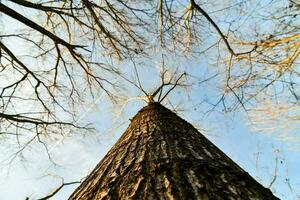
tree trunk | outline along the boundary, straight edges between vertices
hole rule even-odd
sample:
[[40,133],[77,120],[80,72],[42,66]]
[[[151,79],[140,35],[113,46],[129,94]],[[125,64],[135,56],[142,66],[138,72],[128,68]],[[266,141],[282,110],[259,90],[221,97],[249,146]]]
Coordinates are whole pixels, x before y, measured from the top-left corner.
[[190,124],[179,117],[174,113],[158,103],[152,103],[142,109],[138,113],[133,119],[129,127],[114,146],[96,167],[88,177],[75,191],[71,196],[69,200],[130,199],[193,199],[206,200],[210,199],[219,200],[229,199],[236,200],[240,199],[244,200],[257,199],[268,200],[279,199],[272,195],[270,190],[265,188],[256,181],[213,144],[209,141]]

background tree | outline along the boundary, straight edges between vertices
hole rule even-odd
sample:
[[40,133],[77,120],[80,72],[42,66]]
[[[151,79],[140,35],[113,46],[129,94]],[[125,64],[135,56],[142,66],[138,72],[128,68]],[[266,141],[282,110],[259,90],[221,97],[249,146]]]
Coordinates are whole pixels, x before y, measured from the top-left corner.
[[[254,128],[265,130],[277,131],[289,124],[293,124],[292,128],[297,128],[299,116],[298,86],[299,82],[299,2],[284,0],[276,1],[241,1],[231,0],[226,2],[157,0],[153,1],[101,1],[97,2],[85,0],[79,1],[43,1],[1,0],[0,7],[2,28],[0,32],[0,122],[0,139],[12,141],[16,147],[12,158],[21,153],[34,142],[40,142],[48,153],[48,142],[75,131],[72,127],[89,130],[90,126],[85,126],[81,113],[91,104],[101,99],[100,105],[108,99],[123,106],[131,100],[142,99],[154,93],[162,82],[171,88],[179,80],[178,92],[182,92],[179,88],[185,89],[179,102],[169,94],[164,99],[162,94],[156,94],[155,98],[162,98],[163,102],[179,110],[182,108],[202,110],[207,108],[203,113],[238,111],[241,107],[246,112]],[[292,135],[293,140],[299,136],[292,131],[281,133],[280,138],[286,139]],[[193,93],[202,91],[202,98],[193,98]],[[212,91],[208,92],[202,87],[211,87]],[[264,112],[263,117],[258,120],[257,116]],[[152,82],[148,77],[150,73],[152,77]],[[102,98],[102,94],[106,94],[106,99]]]

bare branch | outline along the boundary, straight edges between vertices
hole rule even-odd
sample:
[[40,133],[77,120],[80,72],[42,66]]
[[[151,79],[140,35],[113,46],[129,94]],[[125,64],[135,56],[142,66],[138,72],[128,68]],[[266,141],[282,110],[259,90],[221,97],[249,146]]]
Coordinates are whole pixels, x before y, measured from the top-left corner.
[[79,184],[82,182],[80,181],[72,181],[74,182],[70,182],[64,183],[64,182],[52,192],[46,196],[38,199],[39,200],[45,200],[49,199],[54,196],[62,189],[66,186],[77,184]]

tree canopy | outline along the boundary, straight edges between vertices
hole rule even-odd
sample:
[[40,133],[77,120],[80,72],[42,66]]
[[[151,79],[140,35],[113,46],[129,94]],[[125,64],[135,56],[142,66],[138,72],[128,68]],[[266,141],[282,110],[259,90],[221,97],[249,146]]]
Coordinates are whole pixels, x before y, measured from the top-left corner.
[[[278,131],[287,126],[298,127],[300,115],[299,104],[300,2],[293,0],[229,0],[220,2],[188,0],[184,1],[168,0],[140,1],[106,0],[97,1],[83,0],[79,1],[15,0],[0,0],[0,139],[13,139],[17,144],[17,155],[34,141],[40,142],[48,150],[45,138],[54,138],[58,135],[65,135],[77,128],[82,132],[91,130],[92,126],[81,122],[82,117],[79,113],[92,103],[98,103],[99,98],[103,97],[115,104],[121,105],[120,111],[131,100],[159,101],[175,107],[180,102],[194,109],[204,109],[205,114],[215,111],[228,112],[241,110],[246,113],[250,122],[255,129],[267,131]],[[181,101],[174,100],[170,93],[180,91]],[[285,139],[289,137],[298,138],[296,134],[279,136]],[[192,98],[192,93],[201,93],[201,98]],[[208,93],[201,87],[213,88]]]

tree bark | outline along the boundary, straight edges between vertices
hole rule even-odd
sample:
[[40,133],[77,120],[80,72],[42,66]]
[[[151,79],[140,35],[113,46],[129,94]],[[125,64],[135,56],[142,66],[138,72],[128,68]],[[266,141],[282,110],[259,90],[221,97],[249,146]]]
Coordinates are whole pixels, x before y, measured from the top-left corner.
[[261,185],[193,127],[192,125],[179,117],[174,113],[158,103],[152,103],[142,109],[138,113],[133,119],[129,127],[114,146],[101,161],[87,178],[75,191],[70,197],[69,200],[130,199],[158,199],[162,200],[169,199],[193,199],[206,200],[210,199],[219,200],[229,199],[236,200],[260,199],[267,200],[279,199],[273,195],[269,189],[265,188]]

